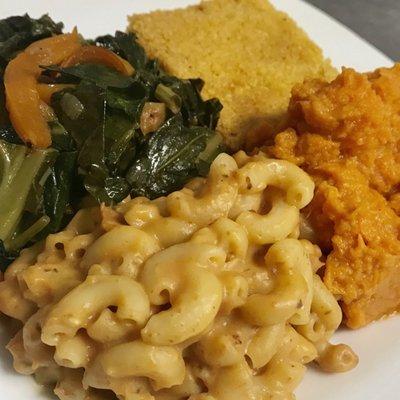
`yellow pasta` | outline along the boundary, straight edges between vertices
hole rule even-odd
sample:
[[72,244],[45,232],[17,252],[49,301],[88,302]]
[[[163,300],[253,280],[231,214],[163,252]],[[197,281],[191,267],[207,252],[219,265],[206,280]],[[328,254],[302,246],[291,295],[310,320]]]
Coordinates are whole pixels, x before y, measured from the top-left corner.
[[[179,244],[171,247],[151,258],[144,266],[141,280],[152,304],[159,305],[170,303],[171,307],[167,311],[162,311],[150,317],[149,321],[142,331],[142,337],[145,342],[161,345],[176,344],[180,343],[203,332],[216,316],[222,300],[222,285],[216,276],[198,264],[198,259],[195,255],[198,250],[207,262],[211,257],[219,256],[217,248],[203,246],[203,249],[198,249],[196,244]],[[180,246],[185,248],[178,250]],[[191,261],[192,256],[195,261]]]
[[87,366],[91,360],[95,349],[94,344],[86,334],[81,332],[82,333],[77,333],[74,337],[70,338],[62,338],[57,346],[54,356],[54,359],[58,365],[70,368],[81,368]]
[[[139,340],[118,345],[111,348],[100,354],[95,362],[99,363],[106,374],[113,378],[133,377],[137,376],[150,378],[155,389],[168,388],[182,383],[185,376],[185,364],[179,349],[169,346],[159,346],[149,345]],[[127,354],[133,354],[135,357],[126,357]]]
[[24,251],[7,271],[0,285],[0,311],[23,322],[23,327],[8,345],[18,373],[34,374],[41,383],[55,385],[55,394],[62,400],[105,400],[110,392],[120,400],[235,400],[294,399],[293,392],[305,373],[306,365],[315,360],[325,371],[340,372],[354,367],[358,359],[346,345],[332,345],[328,342],[342,320],[340,308],[316,273],[321,266],[319,249],[304,239],[298,239],[300,230],[300,211],[311,199],[314,186],[310,178],[296,166],[286,162],[268,159],[261,153],[250,157],[240,151],[234,156],[220,154],[212,164],[208,178],[196,178],[180,191],[155,200],[143,198],[128,199],[112,209],[104,206],[80,211],[64,231],[49,236],[44,242]]
[[282,337],[285,331],[285,324],[281,323],[281,324],[270,325],[258,329],[256,333],[251,340],[248,346],[246,353],[250,360],[253,367],[257,369],[261,368],[267,364],[278,351],[282,341]]
[[273,325],[294,319],[305,313],[309,312],[310,305],[307,301],[308,293],[308,288],[306,278],[311,267],[310,262],[300,242],[295,239],[284,239],[272,245],[266,254],[265,259],[266,267],[270,267],[275,276],[275,286],[271,292],[266,294],[253,294],[249,296],[246,302],[241,308],[242,316],[251,323],[260,326]]
[[86,280],[71,291],[58,303],[52,308],[47,317],[42,328],[42,341],[47,344],[54,346],[58,345],[61,340],[74,337],[78,330],[87,327],[95,316],[107,307],[112,306],[117,307],[116,315],[122,320],[126,319],[137,323],[141,325],[146,322],[150,314],[150,307],[148,298],[144,290],[140,284],[127,277],[114,275],[104,276],[89,276]]

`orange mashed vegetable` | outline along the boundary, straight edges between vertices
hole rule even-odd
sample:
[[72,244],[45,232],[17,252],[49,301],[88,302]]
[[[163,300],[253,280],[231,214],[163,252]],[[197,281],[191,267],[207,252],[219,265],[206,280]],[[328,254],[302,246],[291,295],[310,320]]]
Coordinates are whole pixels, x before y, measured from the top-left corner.
[[400,118],[400,64],[390,69],[382,68],[372,73],[362,74],[346,68],[333,82],[311,81],[294,88],[289,108],[291,128],[276,136],[273,145],[265,147],[271,156],[292,161],[304,169],[314,178],[316,185],[315,198],[307,210],[307,219],[311,223],[315,236],[327,255],[324,280],[331,291],[341,299],[348,327],[357,328],[381,317],[400,310]]

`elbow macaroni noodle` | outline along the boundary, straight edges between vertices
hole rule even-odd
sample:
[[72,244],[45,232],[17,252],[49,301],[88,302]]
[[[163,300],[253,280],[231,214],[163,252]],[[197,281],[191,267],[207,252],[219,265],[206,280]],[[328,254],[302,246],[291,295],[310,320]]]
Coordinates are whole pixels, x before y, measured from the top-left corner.
[[321,264],[319,249],[306,240],[299,239],[300,210],[310,202],[314,187],[312,180],[298,167],[285,161],[267,159],[262,153],[251,157],[240,151],[232,157],[223,153],[212,162],[208,179],[196,178],[180,191],[152,201],[142,197],[125,201],[112,209],[104,206],[79,211],[64,231],[49,236],[43,243],[22,251],[21,255],[7,270],[0,285],[0,311],[24,323],[23,327],[9,343],[16,371],[25,374],[35,374],[39,382],[55,385],[55,393],[62,400],[108,399],[110,394],[121,400],[288,400],[294,398],[293,392],[305,373],[305,365],[315,360],[326,371],[345,371],[355,366],[357,358],[346,345],[330,345],[329,339],[342,321],[341,309],[316,273]]

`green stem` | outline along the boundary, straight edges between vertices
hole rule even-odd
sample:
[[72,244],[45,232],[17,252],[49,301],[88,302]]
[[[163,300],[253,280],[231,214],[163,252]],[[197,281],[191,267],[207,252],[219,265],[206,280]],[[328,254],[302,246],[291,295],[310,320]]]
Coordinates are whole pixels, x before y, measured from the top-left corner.
[[7,251],[13,251],[23,247],[35,236],[45,228],[50,222],[50,218],[45,215],[40,218],[28,228],[20,234],[4,243]]
[[7,185],[0,193],[0,218],[1,222],[0,229],[0,238],[4,241],[9,238],[18,222],[22,213],[28,195],[33,181],[47,155],[45,151],[35,151],[26,155],[18,170],[14,172],[12,180],[7,179]]
[[0,193],[10,184],[18,170],[22,164],[26,153],[26,149],[24,146],[16,145],[2,141],[0,141],[0,171],[1,175],[0,184]]
[[161,83],[159,84],[158,84],[155,90],[155,96],[158,100],[162,102],[175,114],[177,114],[180,110],[182,103],[180,96],[167,86]]
[[198,159],[207,162],[214,159],[218,153],[218,149],[222,142],[222,138],[217,132],[208,142],[205,149],[199,154]]

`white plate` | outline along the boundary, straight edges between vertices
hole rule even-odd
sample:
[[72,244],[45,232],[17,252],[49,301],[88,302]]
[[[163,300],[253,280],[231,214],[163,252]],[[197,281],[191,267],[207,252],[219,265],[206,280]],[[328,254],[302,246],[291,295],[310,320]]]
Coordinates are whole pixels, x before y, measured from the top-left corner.
[[[350,373],[333,375],[320,373],[311,368],[298,391],[298,400],[400,400],[400,317],[395,317],[388,320],[373,324],[359,331],[342,330],[335,337],[335,341],[349,343],[360,356],[360,365]],[[89,37],[112,32],[117,29],[124,30],[126,25],[126,15],[135,12],[142,12],[157,8],[173,8],[197,2],[192,0],[151,0],[144,1],[132,0],[70,0],[66,1],[36,0],[0,0],[0,18],[27,12],[35,18],[47,12],[56,20],[63,20],[68,30],[77,24],[80,32]],[[299,0],[272,0],[276,7],[289,13],[324,50],[325,54],[332,59],[335,66],[340,67],[344,65],[364,71],[392,64],[391,60],[345,27],[315,8]],[[4,319],[0,319],[0,400],[48,399],[48,393],[36,386],[30,378],[19,376],[11,370],[11,358],[3,348],[8,339],[4,323]]]

